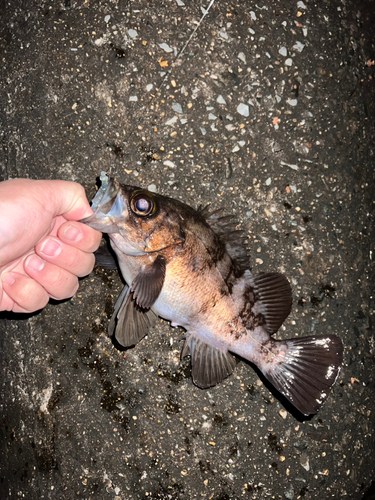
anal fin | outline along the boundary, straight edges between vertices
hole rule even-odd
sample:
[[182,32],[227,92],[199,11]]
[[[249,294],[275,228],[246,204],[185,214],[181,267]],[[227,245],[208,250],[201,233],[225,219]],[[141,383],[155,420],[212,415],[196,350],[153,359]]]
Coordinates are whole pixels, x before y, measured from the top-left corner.
[[114,334],[117,341],[124,347],[129,347],[134,345],[146,335],[148,331],[155,323],[157,319],[157,315],[152,309],[144,310],[137,306],[136,302],[132,296],[129,288],[126,284],[116,303],[113,314],[110,321],[108,329],[108,333],[111,338]]
[[187,333],[184,347],[181,354],[181,358],[191,355],[192,375],[193,382],[199,387],[204,388],[212,387],[230,375],[233,371],[237,363],[236,358],[228,352],[216,348],[202,341],[192,334]]
[[314,336],[292,339],[274,343],[280,346],[278,354],[269,362],[259,366],[265,376],[276,388],[282,394],[304,415],[315,414],[325,402],[337,378],[343,362],[343,345],[340,338],[334,335],[318,337]]

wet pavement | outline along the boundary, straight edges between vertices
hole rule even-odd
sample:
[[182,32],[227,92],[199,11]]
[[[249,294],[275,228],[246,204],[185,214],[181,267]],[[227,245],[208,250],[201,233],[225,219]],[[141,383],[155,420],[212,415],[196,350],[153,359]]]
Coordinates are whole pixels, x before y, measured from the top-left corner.
[[55,499],[264,499],[373,499],[375,448],[374,241],[375,50],[373,32],[375,13],[372,1],[264,2],[164,0],[156,3],[144,0],[0,2],[0,87],[1,119],[0,180],[17,177],[76,180],[85,186],[89,200],[94,196],[96,179],[102,169],[124,183],[139,185],[179,199],[195,207],[208,204],[234,215],[248,237],[254,272],[282,271],[292,283],[294,303],[292,312],[277,336],[281,338],[336,333],[345,343],[345,365],[327,403],[317,415],[304,420],[278,397],[246,361],[239,363],[233,375],[213,389],[201,390],[192,384],[188,359],[180,361],[183,331],[161,320],[137,346],[125,351],[118,350],[107,336],[106,328],[122,284],[117,272],[98,268],[82,282],[74,299],[53,305],[30,317],[2,314],[0,318],[1,427],[0,498]]

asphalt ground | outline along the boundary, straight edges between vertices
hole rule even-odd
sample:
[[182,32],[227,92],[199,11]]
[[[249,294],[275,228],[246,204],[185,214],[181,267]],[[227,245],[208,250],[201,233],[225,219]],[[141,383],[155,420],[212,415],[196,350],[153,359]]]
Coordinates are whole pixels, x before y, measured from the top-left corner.
[[211,390],[201,390],[191,383],[189,360],[180,361],[183,331],[161,320],[137,346],[125,351],[116,348],[105,332],[122,283],[118,273],[98,268],[80,283],[79,293],[68,302],[49,304],[43,311],[28,317],[3,313],[0,317],[1,471],[0,498],[53,499],[288,499],[374,499],[375,464],[374,293],[374,223],[375,9],[372,1],[215,1],[204,16],[210,2],[193,0],[133,1],[4,1],[0,2],[0,180],[16,177],[74,180],[83,184],[90,200],[95,193],[96,179],[102,169],[124,183],[147,187],[195,206],[210,204],[233,215],[247,235],[253,271],[282,271],[292,283],[294,303],[290,316],[277,334],[279,338],[335,333],[345,344],[345,365],[327,403],[316,416],[304,420],[243,361],[232,376]]

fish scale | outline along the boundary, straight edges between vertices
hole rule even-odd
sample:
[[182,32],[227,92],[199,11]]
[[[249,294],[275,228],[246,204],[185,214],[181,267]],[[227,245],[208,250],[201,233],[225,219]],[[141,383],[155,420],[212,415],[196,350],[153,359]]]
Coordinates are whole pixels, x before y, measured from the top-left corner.
[[[93,215],[81,221],[94,228],[108,234],[126,285],[117,302],[109,326],[109,334],[125,347],[132,346],[144,337],[159,316],[186,330],[182,357],[190,355],[193,383],[203,388],[214,386],[232,373],[237,363],[235,355],[254,363],[277,390],[305,415],[316,413],[325,402],[338,376],[343,360],[343,346],[339,337],[332,335],[318,337],[314,336],[283,340],[272,338],[290,313],[292,302],[292,292],[287,278],[279,273],[251,273],[244,238],[228,217],[221,216],[217,211],[210,214],[207,209],[197,211],[182,202],[137,187],[120,184],[102,172],[101,177],[102,184],[92,203]],[[97,260],[108,263],[108,257],[100,253]]]

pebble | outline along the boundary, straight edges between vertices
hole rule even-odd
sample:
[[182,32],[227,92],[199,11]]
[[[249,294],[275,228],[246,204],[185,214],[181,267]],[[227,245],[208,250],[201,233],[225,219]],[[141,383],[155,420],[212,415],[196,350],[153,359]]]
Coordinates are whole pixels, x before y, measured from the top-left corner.
[[298,1],[297,4],[297,8],[306,10],[307,8],[303,1]]
[[286,55],[287,57],[287,48],[283,46],[279,49],[279,54],[285,57]]
[[157,188],[155,184],[153,183],[149,185],[148,188],[149,191],[152,192],[156,193],[157,192]]
[[303,468],[307,471],[311,470],[310,469],[309,458],[305,453],[302,453],[300,457],[300,463]]
[[284,493],[284,497],[289,500],[293,500],[294,496],[294,489],[292,484],[290,484],[287,489],[286,489]]
[[178,103],[173,103],[172,105],[172,109],[176,112],[180,114],[183,114],[182,106]]
[[241,103],[237,106],[237,112],[243,116],[248,117],[249,115],[249,106],[247,104]]
[[151,83],[147,85],[146,88],[147,92],[151,91],[153,87],[153,84]]
[[304,44],[299,41],[298,41],[293,45],[293,49],[299,51],[297,52],[302,52],[305,46],[305,44]]
[[134,95],[133,96],[129,96],[129,101],[133,102],[137,102],[138,101],[138,97]]
[[177,1],[177,5],[180,6],[185,6],[185,3],[181,0],[175,0]]
[[279,413],[281,417],[285,420],[287,418],[288,412],[286,410],[282,409],[278,411],[280,412]]
[[104,19],[105,23],[108,23],[110,19],[110,15],[106,15]]
[[219,95],[216,101],[220,104],[226,104],[226,102],[222,95]]
[[240,52],[237,56],[238,60],[239,59],[246,64],[246,57],[244,53],[242,52]]
[[286,103],[287,101],[287,105],[288,104],[291,106],[296,106],[298,101],[296,100],[298,99],[287,99]]
[[175,116],[173,117],[166,122],[166,125],[173,125],[177,122],[178,118],[179,117]]
[[175,168],[176,166],[172,161],[168,160],[167,160],[163,162],[164,165],[172,168]]
[[292,67],[293,62],[294,61],[290,58],[289,58],[285,60],[285,65],[290,67],[291,65]]
[[165,52],[169,53],[173,51],[173,50],[168,44],[164,43],[160,44],[159,43],[159,47],[163,49]]
[[129,36],[134,39],[135,39],[139,36],[138,35],[137,31],[133,29],[129,29],[128,32]]

